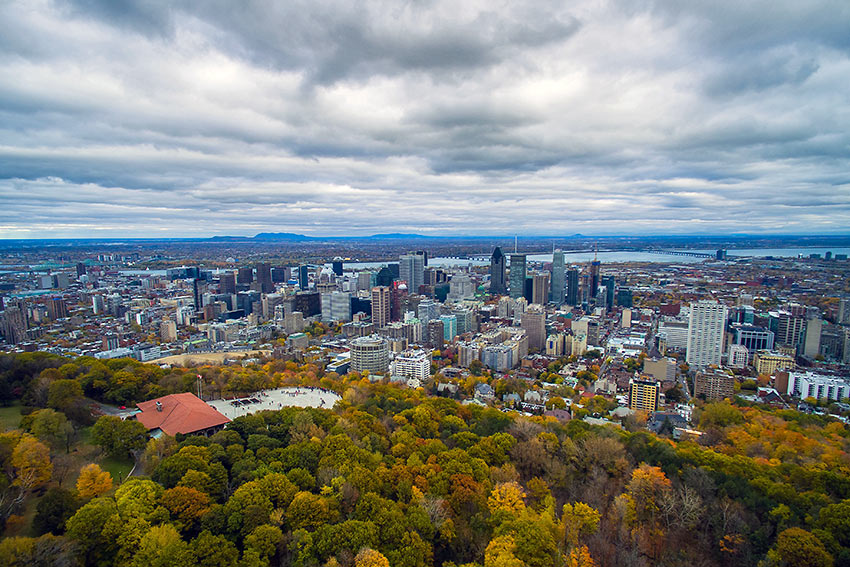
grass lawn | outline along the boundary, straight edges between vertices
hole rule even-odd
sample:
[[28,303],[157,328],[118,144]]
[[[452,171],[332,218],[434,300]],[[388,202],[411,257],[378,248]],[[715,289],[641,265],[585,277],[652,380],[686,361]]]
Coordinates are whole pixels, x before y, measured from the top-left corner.
[[118,459],[111,457],[105,456],[98,461],[98,463],[102,469],[110,473],[113,477],[113,481],[116,485],[126,479],[133,466],[133,460],[129,458],[125,459]]
[[18,428],[21,418],[21,407],[19,403],[9,406],[0,407],[0,431],[6,431]]

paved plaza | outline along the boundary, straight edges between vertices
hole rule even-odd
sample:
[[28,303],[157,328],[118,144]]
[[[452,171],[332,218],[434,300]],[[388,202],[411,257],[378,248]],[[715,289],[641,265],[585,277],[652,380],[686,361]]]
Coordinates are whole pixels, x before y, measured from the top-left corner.
[[281,388],[261,391],[242,398],[217,400],[206,402],[211,406],[231,420],[249,414],[264,410],[277,410],[287,406],[324,408],[331,409],[341,397],[333,391],[305,386]]

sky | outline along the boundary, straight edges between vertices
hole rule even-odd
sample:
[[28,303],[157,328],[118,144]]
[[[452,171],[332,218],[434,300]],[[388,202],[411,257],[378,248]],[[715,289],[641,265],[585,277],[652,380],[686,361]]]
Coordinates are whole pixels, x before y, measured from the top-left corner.
[[850,231],[850,8],[848,0],[574,1],[272,1],[3,0],[0,11],[0,238],[185,237],[289,232],[325,237],[395,232],[435,235],[569,235],[773,233],[846,234]]

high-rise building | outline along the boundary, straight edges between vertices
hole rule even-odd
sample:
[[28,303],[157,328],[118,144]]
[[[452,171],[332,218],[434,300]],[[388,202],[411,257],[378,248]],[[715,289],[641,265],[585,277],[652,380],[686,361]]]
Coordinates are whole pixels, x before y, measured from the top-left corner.
[[376,285],[389,287],[393,285],[395,278],[392,272],[387,266],[382,266],[376,275]]
[[267,263],[259,263],[256,267],[257,281],[260,285],[260,289],[261,293],[272,293],[274,290],[271,273],[271,265]]
[[235,294],[237,290],[236,289],[236,275],[232,272],[224,272],[220,274],[219,283],[220,293],[227,294]]
[[540,305],[544,305],[548,302],[550,294],[549,284],[550,280],[550,273],[541,273],[533,275],[532,283],[531,303]]
[[632,290],[627,287],[620,287],[617,291],[617,303],[620,307],[629,308],[633,307],[633,297]]
[[306,291],[309,286],[309,267],[306,265],[302,265],[298,267],[298,280],[299,286],[302,291]]
[[721,400],[727,398],[731,398],[734,394],[734,385],[735,381],[734,376],[720,369],[707,369],[696,373],[694,381],[694,395],[698,397],[702,395],[707,400]]
[[803,355],[807,357],[813,358],[820,354],[821,340],[823,329],[823,321],[820,319],[810,319],[806,321],[805,334],[803,344]]
[[243,284],[247,285],[253,283],[253,269],[249,267],[242,267],[238,269],[237,276],[237,284]]
[[510,271],[509,275],[510,287],[510,297],[516,299],[525,296],[526,274],[526,254],[510,254]]
[[354,339],[350,342],[351,364],[351,369],[356,372],[360,372],[369,371],[370,374],[385,374],[389,367],[389,347],[388,342],[385,338],[375,335],[360,337]]
[[528,308],[521,316],[521,326],[525,331],[528,338],[528,347],[532,350],[542,350],[546,345],[545,310],[542,306],[531,304]]
[[61,297],[54,297],[49,300],[47,304],[48,316],[51,320],[55,320],[69,317],[68,316],[68,311],[66,301]]
[[166,343],[173,342],[177,340],[177,329],[176,322],[171,320],[163,320],[160,325],[160,336],[161,342]]
[[372,299],[371,306],[372,322],[376,330],[386,327],[390,321],[391,307],[391,297],[390,288],[385,286],[377,286],[372,289],[371,295]]
[[551,285],[550,300],[557,306],[564,304],[565,280],[565,253],[560,250],[556,250],[553,254]]
[[600,273],[601,261],[594,259],[590,265],[590,280],[589,285],[590,293],[590,297],[594,297],[597,292],[598,288],[600,284]]
[[572,306],[579,305],[579,274],[578,269],[572,268],[567,273],[567,288],[566,303]]
[[452,342],[457,335],[457,319],[455,315],[441,315],[440,318],[443,324],[443,337],[446,342]]
[[629,408],[635,411],[641,411],[649,413],[655,412],[658,407],[659,399],[660,383],[653,381],[632,379],[629,383]]
[[727,308],[724,304],[714,301],[703,300],[691,304],[690,315],[688,326],[688,337],[686,355],[686,360],[688,364],[696,368],[703,368],[709,365],[720,365],[724,346],[724,335],[727,316]]
[[425,258],[424,254],[409,254],[401,255],[399,261],[399,275],[400,279],[406,282],[408,286],[409,292],[415,294],[419,292],[419,287],[425,284],[424,278]]
[[332,265],[332,269],[334,274],[338,276],[343,276],[343,259],[338,257],[333,260]]
[[601,276],[601,286],[605,287],[605,292],[604,296],[605,300],[605,307],[609,310],[613,309],[614,305],[615,288],[616,284],[616,280],[614,276]]
[[504,255],[501,251],[500,247],[495,247],[491,257],[490,270],[490,295],[507,295],[506,280],[506,260]]
[[79,261],[76,265],[76,269],[77,277],[79,278],[87,274],[87,269],[85,264]]
[[839,299],[839,302],[837,319],[836,323],[843,325],[850,325],[850,299],[846,298]]
[[430,321],[439,318],[439,305],[433,300],[427,299],[420,302],[418,306],[418,318],[423,324],[427,324]]

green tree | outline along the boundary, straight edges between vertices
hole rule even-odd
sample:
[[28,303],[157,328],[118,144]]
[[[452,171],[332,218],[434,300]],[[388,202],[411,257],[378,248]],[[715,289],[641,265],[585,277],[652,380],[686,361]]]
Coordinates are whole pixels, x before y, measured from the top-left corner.
[[36,508],[36,514],[33,520],[33,529],[39,535],[49,533],[60,535],[64,533],[67,520],[76,512],[80,505],[73,493],[60,487],[51,487],[39,501]]
[[35,436],[48,443],[55,448],[63,448],[68,454],[77,434],[76,433],[73,426],[63,413],[55,411],[52,409],[43,409],[34,413],[30,427],[30,429]]
[[191,547],[197,562],[197,567],[230,567],[237,564],[239,553],[235,545],[229,540],[223,536],[215,535],[208,531],[203,531],[200,535],[191,542]]
[[833,567],[833,558],[826,550],[822,542],[813,534],[800,528],[788,528],[779,534],[774,548],[768,554],[768,562],[778,567]]
[[132,567],[192,567],[197,563],[189,545],[181,539],[179,534],[173,526],[166,524],[159,526],[154,526],[141,539],[138,552],[134,555]]
[[74,379],[62,379],[53,381],[49,386],[47,403],[49,407],[62,411],[74,406],[79,405],[83,402],[83,391],[82,387],[78,381]]
[[92,428],[92,437],[95,444],[99,446],[110,455],[117,458],[126,458],[131,452],[143,449],[147,441],[147,430],[143,424],[134,420],[123,420],[114,416],[101,416]]

